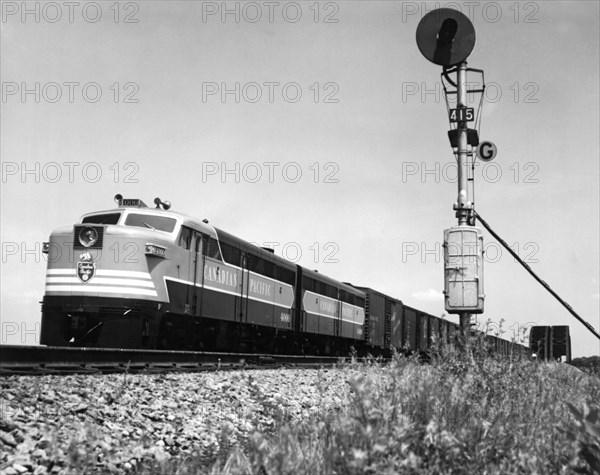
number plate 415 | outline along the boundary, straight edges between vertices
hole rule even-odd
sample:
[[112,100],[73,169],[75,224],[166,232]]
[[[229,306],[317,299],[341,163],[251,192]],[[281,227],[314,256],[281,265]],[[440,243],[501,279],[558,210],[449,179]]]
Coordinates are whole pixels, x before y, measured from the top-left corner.
[[458,108],[456,109],[450,109],[449,114],[449,118],[450,122],[466,122],[474,120],[474,108]]

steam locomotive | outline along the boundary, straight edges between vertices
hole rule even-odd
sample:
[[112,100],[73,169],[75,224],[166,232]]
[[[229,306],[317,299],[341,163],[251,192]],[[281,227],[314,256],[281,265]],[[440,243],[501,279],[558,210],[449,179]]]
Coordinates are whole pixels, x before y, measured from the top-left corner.
[[[77,224],[55,230],[42,248],[48,254],[45,292],[42,304],[41,343],[45,345],[118,348],[133,348],[327,355],[346,355],[353,350],[361,354],[386,354],[394,348],[402,351],[425,352],[436,338],[450,343],[459,330],[456,324],[418,310],[373,289],[340,282],[277,256],[270,250],[254,245],[198,219],[170,210],[170,204],[155,198],[155,208],[150,208],[141,199],[128,199],[116,194],[117,208],[85,214]],[[488,336],[495,351],[505,353],[514,350],[512,342]]]

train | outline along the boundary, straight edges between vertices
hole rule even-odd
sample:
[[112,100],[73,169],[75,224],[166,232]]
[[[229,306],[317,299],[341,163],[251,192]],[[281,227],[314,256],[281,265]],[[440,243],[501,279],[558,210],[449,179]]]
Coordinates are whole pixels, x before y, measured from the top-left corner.
[[[137,198],[124,198],[119,194],[114,197],[117,206],[107,210],[87,213],[75,224],[54,230],[42,247],[47,256],[45,291],[43,295],[40,344],[51,346],[62,346],[312,355],[388,355],[395,351],[426,353],[436,341],[452,343],[460,329],[456,324],[406,305],[402,301],[371,288],[344,283],[275,255],[273,250],[260,247],[213,226],[206,219],[202,220],[171,210],[171,204],[156,197],[152,208]],[[494,336],[487,336],[494,351],[505,354],[525,348]]]

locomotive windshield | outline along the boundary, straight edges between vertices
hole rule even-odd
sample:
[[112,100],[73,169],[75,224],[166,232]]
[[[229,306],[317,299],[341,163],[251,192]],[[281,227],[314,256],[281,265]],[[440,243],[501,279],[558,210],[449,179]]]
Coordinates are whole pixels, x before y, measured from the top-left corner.
[[132,213],[127,216],[124,225],[133,226],[168,232],[172,232],[174,229],[177,222],[176,219],[167,217],[148,214],[138,214]]
[[121,213],[110,213],[108,214],[100,214],[91,216],[87,216],[83,218],[82,223],[104,224],[111,225],[116,225],[121,216]]

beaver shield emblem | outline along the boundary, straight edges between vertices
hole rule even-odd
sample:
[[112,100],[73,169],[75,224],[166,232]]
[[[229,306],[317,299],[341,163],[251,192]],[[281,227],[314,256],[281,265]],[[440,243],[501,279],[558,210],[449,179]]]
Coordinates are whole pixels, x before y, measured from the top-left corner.
[[84,283],[88,282],[94,277],[96,269],[96,265],[93,261],[92,256],[88,253],[83,253],[80,257],[80,261],[77,262],[77,275],[80,280]]

